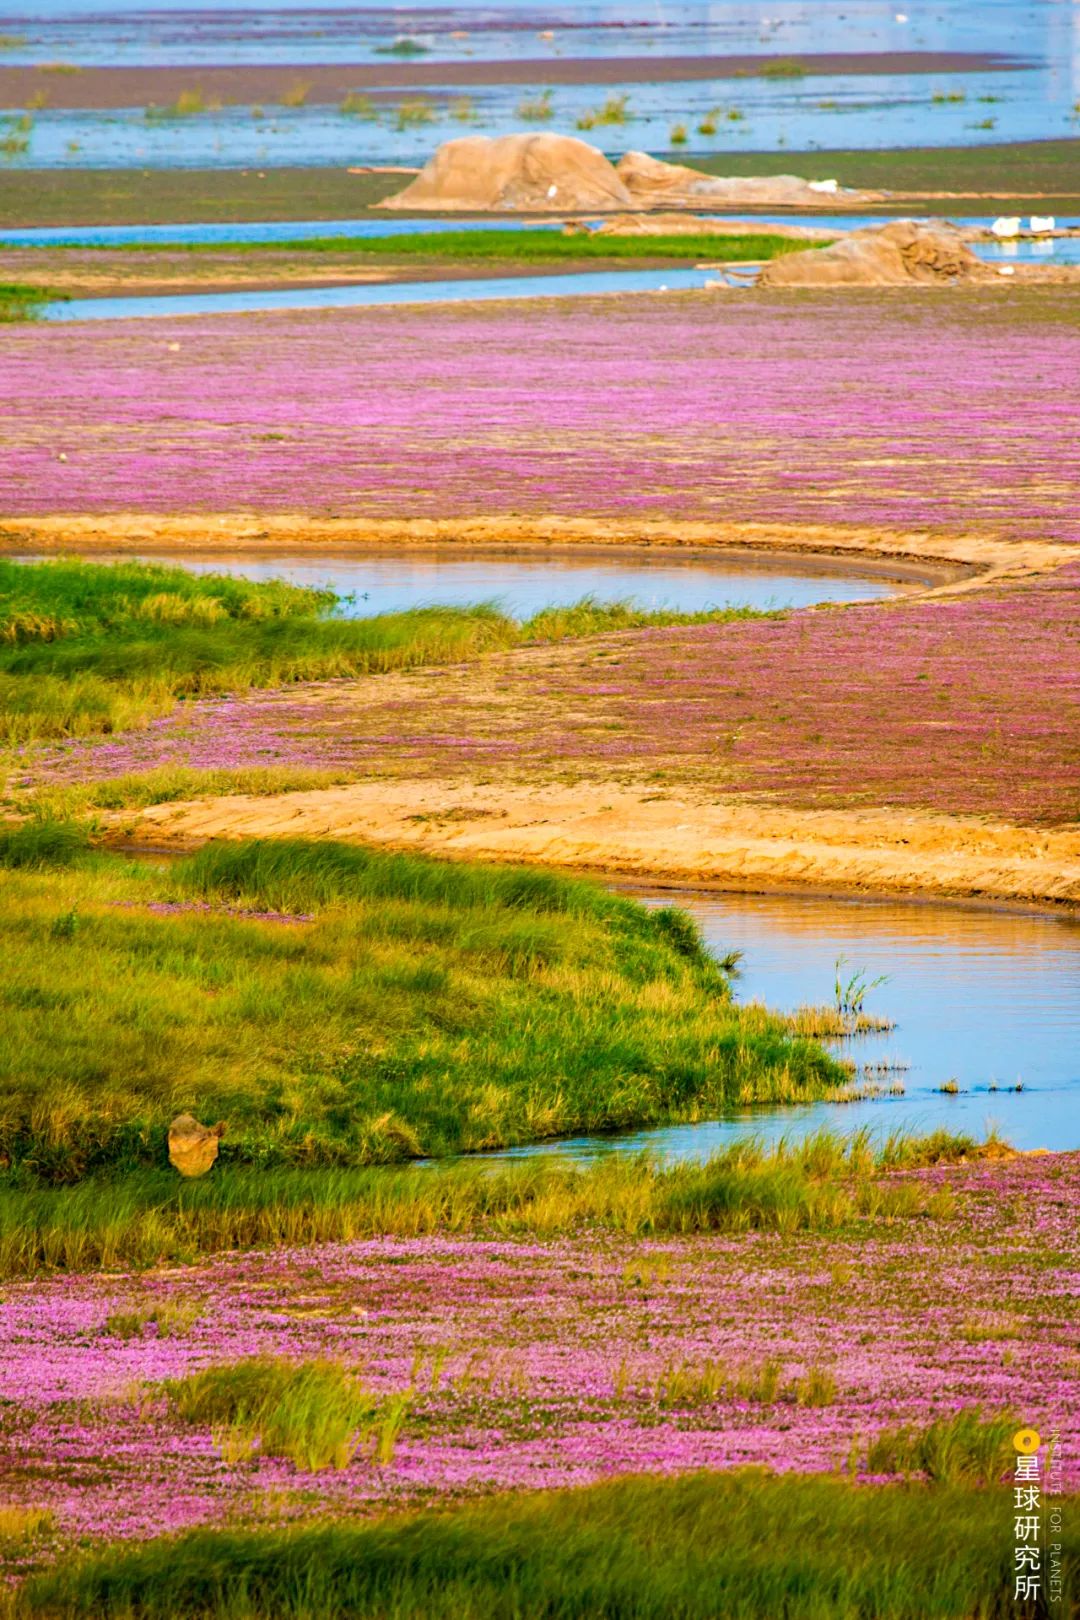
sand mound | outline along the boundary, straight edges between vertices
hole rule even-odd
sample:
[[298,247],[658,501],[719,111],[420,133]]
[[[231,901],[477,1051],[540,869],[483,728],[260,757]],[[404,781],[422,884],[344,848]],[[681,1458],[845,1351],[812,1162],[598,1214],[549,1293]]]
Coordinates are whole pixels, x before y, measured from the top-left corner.
[[543,133],[495,137],[466,137],[443,143],[412,183],[402,191],[376,206],[407,210],[560,212],[633,207],[633,201],[612,163],[598,150],[572,137]]
[[936,284],[991,278],[994,272],[968,249],[957,231],[903,220],[853,231],[828,247],[791,253],[764,265],[757,283],[762,286],[909,285],[913,283]]
[[880,193],[840,191],[833,182],[809,182],[792,175],[751,178],[714,177],[634,151],[626,153],[615,167],[601,151],[576,138],[549,133],[523,133],[493,138],[477,136],[454,139],[441,145],[410,186],[375,206],[398,210],[562,212],[607,212],[615,210],[737,205],[820,206],[824,196],[839,196],[848,201],[878,201]]
[[680,205],[719,205],[820,206],[826,196],[852,201],[880,200],[881,193],[846,191],[826,183],[815,183],[790,175],[759,177],[714,177],[685,166],[670,164],[639,151],[629,151],[621,158],[617,166],[617,174],[637,205],[648,207],[666,203]]

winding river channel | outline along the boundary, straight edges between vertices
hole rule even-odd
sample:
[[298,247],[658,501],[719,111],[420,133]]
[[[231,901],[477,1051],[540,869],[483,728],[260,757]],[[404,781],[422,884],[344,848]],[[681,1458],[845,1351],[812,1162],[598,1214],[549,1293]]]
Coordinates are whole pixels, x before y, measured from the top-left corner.
[[[838,1043],[842,1055],[871,1070],[882,1094],[857,1101],[749,1111],[722,1121],[539,1144],[514,1153],[561,1153],[583,1161],[604,1153],[649,1150],[667,1158],[702,1157],[736,1137],[796,1135],[819,1128],[923,1131],[943,1125],[980,1136],[994,1126],[1018,1148],[1080,1149],[1080,914],[810,893],[695,892],[622,885],[649,904],[679,904],[694,915],[712,949],[743,952],[735,995],[781,1009],[831,1002],[838,958],[845,978],[857,971],[884,980],[867,998],[867,1010],[896,1022],[891,1032]],[[904,588],[900,579],[855,571],[849,559],[759,558],[729,553],[577,548],[570,550],[435,549],[400,552],[156,554],[154,559],[194,568],[333,586],[346,613],[364,615],[433,603],[462,605],[491,599],[519,617],[584,596],[689,610],[732,605],[804,607],[823,602],[878,599]]]
[[[895,1030],[838,1044],[843,1056],[871,1069],[883,1094],[849,1103],[750,1111],[733,1119],[545,1144],[519,1152],[558,1152],[579,1159],[646,1148],[665,1157],[703,1157],[737,1136],[799,1134],[820,1128],[922,1131],[942,1126],[981,1136],[992,1126],[1019,1148],[1080,1148],[1080,917],[895,899],[859,899],[807,894],[697,893],[630,888],[649,903],[678,903],[694,915],[713,949],[744,953],[735,994],[781,1009],[832,1001],[837,959],[844,959],[843,977],[860,970],[886,980],[868,996],[867,1009],[895,1021]],[[852,574],[850,562],[764,559],[713,553],[575,550],[538,554],[446,551],[308,556],[183,558],[185,565],[331,585],[345,598],[344,611],[364,614],[435,602],[460,604],[493,598],[520,616],[591,593],[598,599],[629,598],[643,606],[691,609],[729,605],[806,607],[823,601],[877,599],[901,588],[889,577]]]

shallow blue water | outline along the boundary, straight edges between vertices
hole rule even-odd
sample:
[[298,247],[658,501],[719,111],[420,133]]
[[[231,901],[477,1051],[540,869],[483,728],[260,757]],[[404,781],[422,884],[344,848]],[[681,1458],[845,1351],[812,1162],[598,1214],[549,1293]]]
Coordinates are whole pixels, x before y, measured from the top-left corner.
[[[630,599],[641,608],[696,611],[737,605],[757,608],[804,607],[820,602],[881,599],[899,588],[885,576],[851,574],[848,564],[839,564],[835,571],[800,569],[798,563],[783,561],[770,566],[752,557],[733,558],[713,551],[674,555],[669,552],[589,550],[577,547],[530,553],[485,550],[409,549],[391,554],[363,551],[310,555],[218,552],[205,558],[186,552],[148,556],[146,560],[175,564],[197,573],[228,572],[259,580],[282,578],[310,587],[330,586],[343,598],[342,611],[348,617],[363,617],[428,605],[463,606],[491,600],[516,617],[525,618],[551,605],[568,605],[591,595],[601,602]],[[98,560],[114,560],[96,553]]]
[[[684,125],[689,150],[700,154],[790,148],[797,171],[817,148],[967,145],[1066,136],[1080,129],[1073,107],[1079,92],[1072,71],[1038,66],[1017,71],[902,75],[809,75],[800,79],[743,78],[649,84],[559,86],[553,91],[551,120],[530,124],[519,108],[544,86],[442,86],[436,77],[422,90],[433,106],[433,121],[401,127],[392,108],[373,120],[343,115],[335,105],[228,107],[177,118],[147,118],[141,107],[99,111],[42,109],[35,113],[22,163],[36,167],[221,167],[257,169],[285,165],[423,164],[441,141],[465,134],[500,135],[528,127],[580,135],[616,158],[631,147],[673,153],[672,130]],[[618,93],[626,95],[626,114],[618,127],[581,128],[581,121]],[[708,114],[718,125],[711,135],[698,130]],[[468,118],[456,114],[468,99]],[[809,178],[828,178],[824,169]]]
[[1050,0],[954,0],[940,6],[871,0],[846,0],[842,7],[806,0],[628,0],[610,3],[545,4],[543,0],[504,0],[481,6],[466,3],[401,8],[358,0],[229,0],[228,5],[199,4],[192,0],[9,0],[0,17],[4,34],[23,37],[4,54],[12,62],[60,59],[85,64],[363,61],[393,63],[385,48],[408,37],[438,60],[536,59],[538,65],[561,58],[798,51],[967,50],[1059,55],[1073,25],[1067,8]]
[[[699,1158],[741,1136],[796,1137],[819,1128],[924,1131],[942,1126],[983,1136],[992,1125],[1019,1148],[1080,1149],[1080,919],[893,900],[838,899],[811,895],[693,894],[635,890],[655,903],[676,903],[695,915],[713,949],[745,952],[736,995],[782,1009],[832,1002],[836,957],[847,957],[846,976],[857,968],[889,980],[868,996],[867,1010],[896,1020],[895,1031],[839,1044],[837,1049],[861,1063],[901,1060],[911,1067],[878,1083],[903,1082],[905,1095],[842,1105],[819,1103],[803,1107],[748,1111],[731,1120],[543,1144],[517,1153],[559,1152],[583,1159],[610,1152],[651,1150],[670,1158]],[[960,1094],[943,1096],[935,1088],[955,1078]],[[1024,1084],[1021,1093],[989,1088]]]
[[686,269],[583,272],[575,275],[528,276],[403,283],[378,283],[357,285],[196,294],[79,299],[45,306],[40,319],[57,322],[307,309],[328,309],[442,302],[594,295],[625,292],[676,290],[704,286],[716,273]]
[[[598,125],[581,133],[617,153],[634,146],[666,150],[674,124],[686,124],[691,149],[717,152],[786,146],[795,153],[830,147],[981,143],[1076,133],[1075,105],[1080,96],[1080,28],[1076,8],[1057,0],[954,0],[940,7],[847,0],[843,9],[806,0],[751,0],[720,6],[692,1],[547,7],[524,0],[480,8],[464,6],[412,10],[348,4],[272,6],[140,5],[134,0],[42,0],[0,14],[0,32],[13,42],[0,53],[0,61],[87,64],[283,63],[282,92],[305,62],[382,63],[393,87],[395,58],[383,53],[404,35],[417,42],[436,116],[434,122],[401,128],[392,110],[375,121],[343,116],[332,106],[229,107],[182,118],[146,120],[142,108],[97,112],[38,110],[22,161],[38,166],[244,166],[424,161],[438,141],[471,130],[492,135],[523,127],[519,104],[545,89],[545,66],[563,58],[689,56],[735,52],[765,55],[906,50],[995,52],[1030,65],[1018,71],[866,75],[823,74],[794,79],[747,77],[693,83],[554,86],[550,121],[532,126],[572,132],[611,95],[627,94],[625,120],[615,128]],[[535,60],[535,86],[446,86],[440,81],[439,62]],[[709,112],[717,114],[715,134],[696,128]]]
[[158,225],[48,227],[0,230],[0,246],[48,246],[121,247],[130,245],[179,244],[183,245],[294,242],[338,238],[392,237],[461,230],[537,228],[538,222],[497,219],[455,219],[387,216],[353,220],[214,223],[185,223]]
[[[214,245],[297,242],[326,239],[406,236],[470,229],[560,229],[563,221],[493,219],[468,217],[450,219],[419,216],[402,217],[390,214],[379,218],[258,222],[46,227],[0,230],[0,246],[122,247],[132,245]],[[754,215],[755,222],[763,226],[796,222],[816,225],[824,229],[846,230],[882,223],[883,214],[832,213],[810,216],[796,212]],[[964,216],[964,224],[988,227],[996,216]],[[1060,227],[1080,223],[1073,216],[1056,218]],[[704,219],[725,217],[719,212],[698,211],[698,217]],[[1068,244],[1058,239],[1051,251],[1060,254]],[[1042,253],[1048,247],[1045,239],[1037,243]],[[741,211],[732,208],[727,214],[736,215]]]

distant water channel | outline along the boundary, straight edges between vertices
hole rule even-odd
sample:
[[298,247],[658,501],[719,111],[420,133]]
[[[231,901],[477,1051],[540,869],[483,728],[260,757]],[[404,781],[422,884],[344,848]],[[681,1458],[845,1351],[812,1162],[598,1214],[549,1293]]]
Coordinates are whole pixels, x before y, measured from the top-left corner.
[[[609,1153],[649,1150],[669,1160],[699,1159],[744,1136],[797,1137],[822,1127],[844,1132],[867,1126],[877,1135],[898,1129],[921,1132],[944,1126],[980,1137],[993,1125],[1018,1148],[1080,1149],[1080,918],[897,900],[840,899],[813,895],[707,893],[630,889],[650,904],[677,903],[695,916],[712,948],[745,952],[736,990],[739,1001],[760,1000],[779,1010],[832,1001],[835,959],[888,981],[869,994],[865,1010],[895,1019],[894,1031],[836,1044],[838,1051],[862,1064],[901,1062],[910,1066],[878,1083],[904,1082],[905,1094],[840,1105],[820,1102],[805,1106],[749,1110],[729,1120],[572,1139],[512,1151],[514,1155],[555,1152],[582,1162]],[[955,1080],[957,1095],[940,1094],[937,1087]]]

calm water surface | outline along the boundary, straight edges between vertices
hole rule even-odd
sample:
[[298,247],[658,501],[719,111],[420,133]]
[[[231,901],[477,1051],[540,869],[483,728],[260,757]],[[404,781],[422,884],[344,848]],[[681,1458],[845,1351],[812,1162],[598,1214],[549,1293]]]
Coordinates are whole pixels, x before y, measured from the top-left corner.
[[[531,554],[483,550],[433,550],[318,555],[219,553],[210,558],[185,553],[148,555],[144,560],[178,565],[197,573],[228,572],[259,580],[282,578],[307,586],[330,586],[342,598],[341,611],[348,617],[363,617],[427,605],[464,606],[491,600],[521,619],[551,605],[567,605],[590,595],[602,602],[629,599],[642,608],[699,611],[715,607],[750,606],[759,609],[808,606],[820,602],[882,599],[903,587],[886,577],[852,574],[842,562],[834,571],[819,572],[790,561],[773,566],[705,551],[680,555],[620,549],[617,553],[576,548]],[[97,553],[94,560],[121,560]]]
[[[419,64],[431,58],[423,84],[435,107],[435,122],[401,127],[393,115],[362,120],[322,105],[225,107],[185,118],[147,120],[141,108],[89,113],[41,109],[35,117],[25,161],[38,166],[225,166],[423,161],[438,141],[463,132],[504,133],[522,126],[520,100],[545,88],[549,66],[563,59],[636,58],[737,53],[782,57],[811,52],[990,51],[1027,64],[1018,71],[856,76],[832,73],[793,78],[748,77],[695,83],[627,84],[622,123],[585,132],[612,148],[667,149],[673,124],[685,123],[695,151],[955,145],[1071,134],[1080,76],[1076,8],[1061,0],[955,0],[932,6],[849,0],[841,8],[810,0],[743,0],[719,6],[704,0],[638,0],[638,4],[584,4],[550,7],[528,0],[410,10],[363,4],[151,4],[128,0],[40,0],[3,7],[0,24],[9,41],[5,62],[61,61],[79,65],[281,62],[283,90],[308,62],[381,62],[392,83],[393,46],[405,36]],[[439,63],[505,60],[536,62],[535,87],[449,87],[440,82]],[[550,128],[571,131],[621,87],[602,83],[554,87]],[[714,133],[697,130],[706,113],[713,113]]]
[[[1080,919],[900,901],[776,895],[708,894],[631,889],[650,903],[677,903],[695,915],[711,947],[745,952],[737,987],[738,1000],[761,1000],[779,1009],[832,1001],[835,958],[845,956],[851,967],[889,978],[867,998],[866,1009],[894,1019],[897,1027],[887,1034],[840,1043],[838,1050],[862,1063],[903,1062],[911,1066],[895,1077],[907,1087],[903,1097],[746,1112],[735,1119],[546,1144],[514,1153],[553,1152],[584,1159],[615,1151],[653,1150],[669,1158],[700,1158],[741,1136],[797,1136],[824,1126],[843,1131],[868,1125],[876,1133],[902,1128],[922,1132],[942,1125],[981,1136],[992,1125],[1019,1148],[1080,1149]],[[939,1094],[935,1088],[954,1078],[962,1090],[955,1096]],[[989,1090],[1022,1082],[1022,1093]]]

